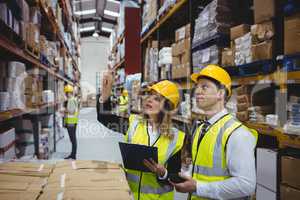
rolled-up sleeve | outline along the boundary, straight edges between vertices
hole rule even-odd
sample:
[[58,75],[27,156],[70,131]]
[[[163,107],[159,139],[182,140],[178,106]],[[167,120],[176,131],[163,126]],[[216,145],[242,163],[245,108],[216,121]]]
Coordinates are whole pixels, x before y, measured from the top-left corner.
[[243,127],[241,127],[234,131],[228,140],[227,148],[226,153],[226,157],[227,163],[231,178],[221,181],[206,183],[197,182],[197,196],[214,199],[237,199],[253,195],[255,191],[256,185],[255,153],[256,139],[251,133]]

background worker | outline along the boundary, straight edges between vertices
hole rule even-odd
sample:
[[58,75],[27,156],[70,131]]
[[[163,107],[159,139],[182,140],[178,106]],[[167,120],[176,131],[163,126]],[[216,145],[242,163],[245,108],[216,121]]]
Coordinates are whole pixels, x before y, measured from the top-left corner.
[[67,102],[65,108],[65,112],[64,123],[67,129],[72,146],[72,150],[70,155],[65,158],[66,159],[76,159],[77,150],[77,146],[76,131],[78,121],[79,107],[77,98],[74,95],[74,90],[73,86],[69,85],[67,85],[64,87],[64,91],[66,94],[67,98]]
[[250,130],[229,113],[225,108],[225,104],[231,94],[231,79],[228,73],[220,67],[215,65],[209,65],[197,73],[192,74],[191,79],[197,84],[195,94],[197,105],[202,111],[207,120],[199,125],[193,136],[192,147],[192,156],[193,166],[191,178],[182,175],[186,180],[184,183],[174,184],[177,191],[191,194],[190,196],[192,200],[205,199],[247,199],[254,194],[256,185],[255,158],[254,154],[257,140],[257,132]]
[[174,173],[178,174],[181,169],[181,152],[184,142],[185,134],[172,126],[171,119],[171,111],[175,109],[179,102],[179,92],[176,84],[169,81],[162,81],[155,84],[149,88],[148,93],[143,102],[143,113],[140,115],[130,115],[129,120],[124,118],[119,118],[109,114],[110,105],[109,98],[111,93],[112,81],[111,73],[107,73],[104,77],[103,89],[99,98],[99,103],[97,107],[98,121],[114,131],[125,133],[125,141],[129,143],[145,145],[150,146],[154,146],[158,148],[158,164],[151,160],[147,161],[144,164],[153,172],[145,172],[126,169],[126,176],[135,200],[146,200],[155,199],[170,200],[174,199],[174,187],[167,181],[168,175]]
[[119,112],[122,113],[127,113],[128,109],[128,91],[125,89],[123,89],[121,95],[120,95],[118,100]]

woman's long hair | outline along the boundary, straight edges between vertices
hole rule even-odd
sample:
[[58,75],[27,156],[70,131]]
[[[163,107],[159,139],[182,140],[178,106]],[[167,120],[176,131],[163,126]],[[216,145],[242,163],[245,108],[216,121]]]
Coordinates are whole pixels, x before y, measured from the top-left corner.
[[[175,112],[171,102],[166,99],[165,98],[163,109],[158,114],[158,119],[156,123],[158,124],[158,130],[161,136],[164,136],[170,138],[168,139],[172,139],[174,138],[174,134],[172,131],[173,124],[172,121],[172,116]],[[149,118],[149,117],[147,114],[143,113],[143,119],[146,124]]]

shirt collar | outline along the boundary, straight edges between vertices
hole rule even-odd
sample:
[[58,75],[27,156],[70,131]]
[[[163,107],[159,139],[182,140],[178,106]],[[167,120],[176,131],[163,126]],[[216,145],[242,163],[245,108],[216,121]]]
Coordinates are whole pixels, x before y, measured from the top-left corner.
[[216,122],[225,115],[228,114],[227,108],[226,110],[224,107],[224,109],[213,116],[208,120],[209,124],[211,124],[211,125],[215,123]]

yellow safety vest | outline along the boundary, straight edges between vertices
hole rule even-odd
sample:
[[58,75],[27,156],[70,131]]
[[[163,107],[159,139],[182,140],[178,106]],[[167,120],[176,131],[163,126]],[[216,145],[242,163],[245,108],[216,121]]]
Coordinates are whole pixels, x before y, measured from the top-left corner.
[[127,111],[128,107],[128,97],[126,96],[120,96],[119,99],[119,111],[122,112],[123,112]]
[[68,99],[67,104],[67,108],[68,108],[70,104],[74,104],[72,106],[76,107],[76,110],[74,114],[71,114],[67,113],[65,119],[65,123],[68,124],[77,124],[78,122],[78,103],[76,98],[75,97],[71,97],[73,98]]
[[[227,141],[230,135],[238,128],[242,127],[250,131],[254,136],[257,141],[258,135],[255,130],[249,129],[231,115],[227,114],[219,120],[214,124],[206,131],[204,136],[198,147],[198,142],[203,124],[198,127],[193,136],[192,148],[193,170],[193,179],[205,183],[218,181],[222,181],[227,179],[231,176],[228,169],[226,159],[226,147]],[[192,200],[203,200],[208,199],[197,196],[194,192],[191,197]]]
[[[174,189],[172,186],[168,185],[163,186],[158,183],[156,174],[147,172],[136,171],[136,170],[125,169],[126,171],[126,177],[135,200],[170,200],[174,199]],[[158,148],[158,160],[159,164],[166,166],[168,159],[179,151],[182,147],[184,143],[184,139],[185,135],[184,132],[178,130],[173,127],[174,138],[172,139],[164,136],[160,136],[154,145],[154,146]],[[141,118],[136,115],[131,115],[129,119],[129,128],[125,137],[125,141],[129,143],[146,145],[150,146],[148,142],[149,138],[147,130],[147,126],[145,122],[141,120]]]

